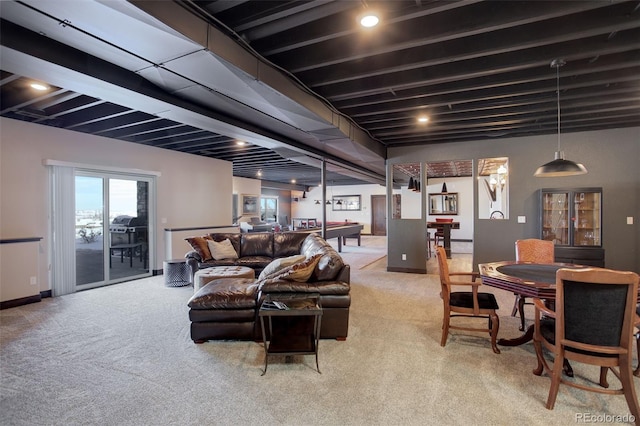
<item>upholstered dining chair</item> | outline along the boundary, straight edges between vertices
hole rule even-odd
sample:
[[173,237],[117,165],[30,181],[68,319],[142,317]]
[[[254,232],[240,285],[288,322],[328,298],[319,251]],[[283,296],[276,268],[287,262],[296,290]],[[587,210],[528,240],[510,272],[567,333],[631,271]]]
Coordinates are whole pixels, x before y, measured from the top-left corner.
[[[562,268],[556,272],[556,288],[555,311],[546,306],[541,299],[534,299],[535,315],[534,345],[538,361],[534,374],[540,376],[544,370],[552,377],[546,407],[553,410],[560,384],[564,384],[583,390],[607,394],[624,394],[631,413],[636,418],[636,424],[640,424],[640,407],[636,393],[632,374],[633,330],[636,319],[636,308],[639,277],[636,273],[599,268],[566,269]],[[600,366],[600,388],[563,377],[563,364],[565,360]],[[610,389],[606,379],[607,370],[612,370],[622,385],[619,389]],[[543,346],[554,354],[553,367],[550,367],[543,355]],[[556,320],[545,320],[545,316]]]
[[[523,261],[535,263],[554,263],[554,244],[552,241],[537,239],[522,239],[515,242],[516,261]],[[525,296],[515,293],[515,300],[511,315],[514,316],[519,312],[521,321],[520,330],[524,332],[525,326],[525,318],[524,305],[527,304]]]
[[[488,332],[491,338],[491,345],[494,353],[501,353],[497,346],[497,336],[499,328],[499,318],[496,312],[499,307],[494,294],[479,292],[478,290],[482,283],[476,280],[480,275],[475,272],[449,272],[446,252],[443,247],[437,246],[435,250],[438,262],[441,287],[441,296],[444,304],[441,346],[445,347],[450,329],[469,331]],[[451,325],[452,317],[469,317],[486,318],[488,322],[488,328],[479,328],[467,326]],[[453,286],[467,287],[470,291],[463,291],[455,292],[451,291]],[[467,281],[454,280],[450,277],[466,277]]]

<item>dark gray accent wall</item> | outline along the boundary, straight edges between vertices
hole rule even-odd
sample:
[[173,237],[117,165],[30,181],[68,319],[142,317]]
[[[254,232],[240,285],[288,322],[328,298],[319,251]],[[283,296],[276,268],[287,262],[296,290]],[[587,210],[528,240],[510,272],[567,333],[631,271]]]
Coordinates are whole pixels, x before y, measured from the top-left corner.
[[[474,171],[480,158],[509,156],[509,220],[478,220],[477,203],[474,202],[474,270],[479,263],[515,259],[514,241],[523,238],[539,238],[539,189],[547,188],[603,187],[603,247],[605,251],[605,267],[640,272],[640,127],[566,134],[561,135],[561,147],[567,159],[583,163],[588,169],[587,175],[559,178],[537,178],[532,175],[537,167],[552,160],[558,144],[557,135],[513,138],[506,139],[390,148],[388,152],[388,166],[399,163],[450,160],[474,160]],[[416,227],[412,221],[400,220],[393,226],[389,226],[389,266],[398,266],[394,256],[404,244],[403,240]],[[526,216],[526,224],[517,223],[518,216]],[[626,225],[626,217],[634,217],[634,225]],[[476,185],[473,197],[478,197]]]
[[282,225],[286,225],[291,224],[291,218],[292,220],[291,211],[292,196],[290,190],[283,190],[267,188],[261,188],[261,195],[276,196],[278,197],[278,214],[279,212],[278,222]]

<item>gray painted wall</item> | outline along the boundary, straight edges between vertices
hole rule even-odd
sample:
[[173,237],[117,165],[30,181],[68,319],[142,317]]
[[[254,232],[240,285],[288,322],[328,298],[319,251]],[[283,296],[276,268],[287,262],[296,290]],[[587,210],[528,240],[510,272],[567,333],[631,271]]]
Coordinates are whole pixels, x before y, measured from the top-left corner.
[[[536,178],[532,175],[538,166],[552,160],[557,147],[557,135],[513,138],[497,140],[390,148],[388,154],[388,169],[392,164],[448,160],[474,160],[474,171],[479,158],[509,156],[510,202],[509,220],[477,220],[477,205],[474,201],[474,270],[479,263],[515,259],[514,243],[517,238],[538,238],[539,214],[538,190],[544,188],[603,187],[603,247],[605,251],[605,267],[640,272],[640,127],[620,129],[562,134],[561,145],[567,159],[583,163],[589,171],[588,175],[559,178]],[[403,268],[407,265],[396,256],[406,245],[407,235],[426,235],[423,231],[416,229],[415,221],[390,219],[388,242],[389,247],[388,268]],[[424,249],[412,243],[412,248],[418,253],[424,253]],[[526,216],[526,224],[517,223],[517,216]],[[634,218],[634,225],[627,225],[625,219],[630,216]],[[478,195],[476,185],[474,197]],[[426,240],[421,244],[426,248]]]

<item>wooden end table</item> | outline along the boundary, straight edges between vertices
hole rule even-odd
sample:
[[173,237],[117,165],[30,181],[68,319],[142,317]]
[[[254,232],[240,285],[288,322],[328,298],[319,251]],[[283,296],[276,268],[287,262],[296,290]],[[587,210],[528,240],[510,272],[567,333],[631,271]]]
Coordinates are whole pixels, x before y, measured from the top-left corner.
[[[265,366],[261,375],[266,374],[269,355],[315,355],[316,369],[320,374],[318,359],[318,347],[320,335],[322,310],[320,295],[316,293],[303,294],[279,293],[273,293],[267,295],[260,307],[259,311],[265,354]],[[313,317],[313,325],[310,331],[306,330],[296,330],[285,327],[276,328],[272,326],[274,318],[309,317]],[[268,322],[269,335],[267,335],[265,328],[265,318]]]

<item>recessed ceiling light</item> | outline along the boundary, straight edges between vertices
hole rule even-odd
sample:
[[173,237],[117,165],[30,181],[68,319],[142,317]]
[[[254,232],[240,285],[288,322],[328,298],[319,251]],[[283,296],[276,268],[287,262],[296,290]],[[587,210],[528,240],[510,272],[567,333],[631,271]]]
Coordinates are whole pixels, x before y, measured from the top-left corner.
[[425,123],[429,122],[429,118],[426,116],[419,116],[417,120],[418,120],[419,123]]
[[295,184],[296,183],[296,179],[291,179],[291,183]]
[[376,26],[379,22],[379,18],[375,14],[369,13],[361,18],[360,20],[360,24],[364,27],[366,28],[370,28]]
[[257,176],[261,177],[262,175],[262,171],[260,170],[258,170],[256,174],[257,174]]
[[48,90],[49,88],[48,86],[41,83],[31,83],[30,86],[31,87],[36,90],[43,91]]
[[236,144],[240,146],[242,146],[246,144],[246,142],[238,140],[237,142],[236,140]]

